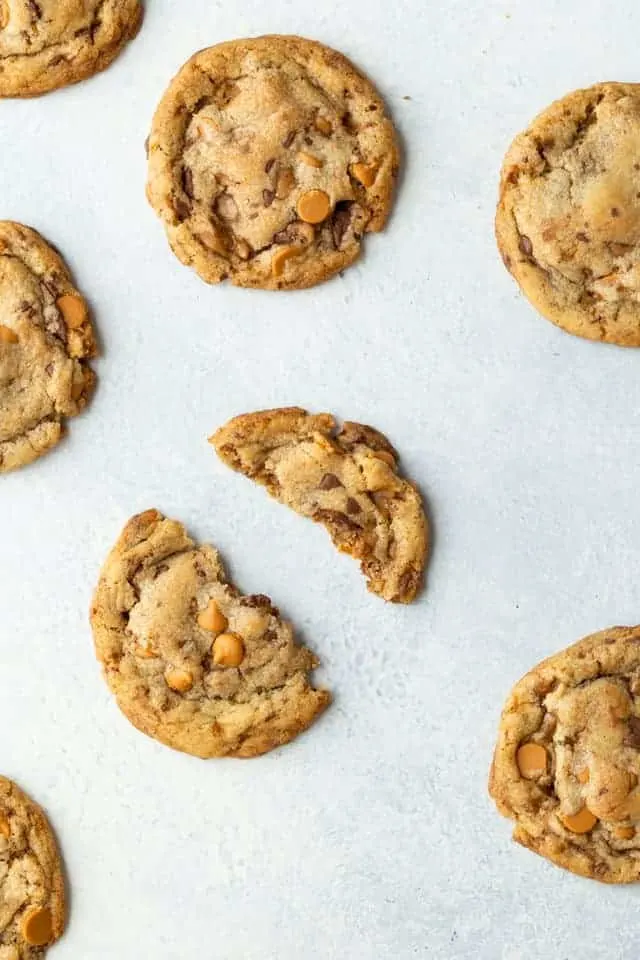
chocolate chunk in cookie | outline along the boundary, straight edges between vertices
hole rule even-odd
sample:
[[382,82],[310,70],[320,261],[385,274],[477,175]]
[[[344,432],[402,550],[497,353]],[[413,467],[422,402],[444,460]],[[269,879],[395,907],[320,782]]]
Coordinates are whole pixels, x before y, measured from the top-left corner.
[[126,43],[136,34],[142,20],[142,7],[138,0],[33,0],[0,0],[0,97],[32,97],[77,82],[106,68],[115,58]]
[[597,633],[539,664],[514,687],[502,714],[489,788],[500,812],[515,822],[514,839],[558,865],[580,875],[610,883],[624,883],[640,880],[640,628],[616,628]]
[[318,663],[311,651],[295,643],[291,626],[283,620],[268,598],[261,595],[242,596],[227,580],[219,556],[211,546],[196,546],[182,526],[151,509],[129,521],[102,570],[91,613],[97,654],[106,679],[125,716],[143,732],[169,746],[203,758],[227,756],[254,757],[290,741],[311,724],[330,702],[329,692],[311,687],[308,674]]
[[50,827],[41,809],[12,782],[0,775],[0,960],[38,960],[44,957],[47,948],[62,936],[65,923],[65,909],[64,886],[60,856]]
[[516,138],[504,161],[496,223],[497,237],[503,260],[533,305],[547,318],[574,335],[629,346],[640,346],[640,84],[605,83],[572,93],[540,114],[528,130]]
[[419,492],[413,484],[398,474],[398,455],[385,436],[371,427],[347,422],[338,430],[334,417],[328,414],[311,415],[301,408],[286,408],[248,414],[235,418],[216,432],[211,440],[218,454],[227,465],[266,487],[271,495],[297,512],[325,525],[338,549],[360,560],[370,590],[389,601],[407,603],[413,600],[421,587],[428,549],[428,526]]
[[85,406],[93,388],[95,377],[87,362],[97,352],[86,301],[75,287],[67,268],[57,253],[33,230],[15,223],[0,221],[0,473],[28,464],[57,444],[62,435],[65,418],[77,415]]
[[349,265],[359,256],[364,233],[383,229],[391,206],[398,165],[396,134],[373,85],[342,55],[315,42],[296,37],[270,36],[224,43],[196,54],[174,78],[156,113],[149,140],[148,199],[163,220],[171,246],[178,257],[211,284],[227,278],[239,286],[279,289],[311,287]]

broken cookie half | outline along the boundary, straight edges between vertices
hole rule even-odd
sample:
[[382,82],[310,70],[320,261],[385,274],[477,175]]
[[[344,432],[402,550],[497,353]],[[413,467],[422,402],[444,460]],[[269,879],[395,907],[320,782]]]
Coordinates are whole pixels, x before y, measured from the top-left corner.
[[49,947],[62,936],[65,924],[65,906],[64,885],[60,855],[52,831],[42,810],[9,779],[0,776],[0,960],[41,960]]
[[501,813],[514,821],[514,840],[576,874],[610,883],[625,883],[640,880],[640,627],[617,627],[595,634],[539,664],[516,685],[503,710],[488,788]]
[[324,525],[338,549],[359,560],[371,591],[388,601],[408,603],[415,599],[421,587],[428,550],[429,531],[421,497],[416,486],[398,474],[398,455],[386,437],[372,427],[346,421],[340,429],[331,414],[312,415],[300,408],[284,408],[247,414],[237,417],[218,430],[210,440],[222,460],[230,467],[266,487],[271,495],[297,512]]
[[242,595],[227,579],[217,551],[209,545],[195,545],[179,522],[166,518],[154,509],[130,519],[108,558],[100,576],[91,613],[97,655],[103,667],[105,678],[125,716],[141,731],[167,745],[202,758],[227,756],[254,757],[288,742],[311,725],[330,703],[330,693],[312,688],[308,675],[319,663],[312,652],[295,643],[293,632],[266,595]]

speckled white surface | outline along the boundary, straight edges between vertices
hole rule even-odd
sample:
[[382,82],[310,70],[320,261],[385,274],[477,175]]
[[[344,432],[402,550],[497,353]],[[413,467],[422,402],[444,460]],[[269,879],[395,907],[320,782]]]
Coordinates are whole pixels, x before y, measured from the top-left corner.
[[[290,1],[149,0],[146,23],[138,39],[107,74],[37,101],[0,103],[1,216],[33,224],[61,248],[94,307],[104,348],[96,400],[57,453],[0,481],[0,768],[44,803],[60,836],[72,887],[69,933],[50,956],[56,960],[406,960],[421,956],[436,960],[636,960],[640,889],[611,889],[570,876],[510,843],[510,829],[487,800],[485,783],[499,710],[512,683],[541,657],[600,627],[640,620],[638,577],[640,354],[574,340],[537,317],[520,297],[494,251],[492,223],[499,164],[511,137],[554,97],[600,79],[640,80],[640,8],[630,2],[454,0],[329,0],[308,4]],[[173,73],[194,50],[219,40],[264,32],[299,32],[342,48],[379,83],[402,133],[408,159],[395,217],[386,235],[369,241],[364,262],[325,286],[291,296],[207,287],[170,255],[162,229],[144,200],[144,141],[153,109]],[[86,612],[100,564],[128,516],[151,505],[159,507],[220,547],[240,587],[272,595],[323,659],[321,677],[336,693],[336,705],[308,735],[260,761],[205,763],[179,755],[139,735],[117,712],[95,665]],[[371,423],[388,433],[429,498],[437,535],[427,594],[410,609],[387,607],[368,593],[354,563],[335,554],[324,534],[219,465],[205,437],[232,414],[291,402]]]

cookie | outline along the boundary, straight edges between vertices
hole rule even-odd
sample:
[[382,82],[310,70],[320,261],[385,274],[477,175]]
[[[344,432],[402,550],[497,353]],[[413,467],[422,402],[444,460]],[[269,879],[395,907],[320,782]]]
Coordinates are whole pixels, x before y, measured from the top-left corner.
[[398,455],[387,439],[375,429],[361,424],[345,422],[340,429],[331,414],[312,415],[299,408],[283,408],[239,416],[218,430],[210,440],[222,460],[230,467],[266,487],[271,495],[297,512],[324,525],[338,549],[360,560],[370,590],[388,601],[410,603],[421,587],[428,548],[428,526],[419,492],[413,484],[398,474]]
[[580,875],[610,883],[625,883],[640,880],[640,627],[618,627],[594,634],[538,665],[516,685],[503,710],[490,780],[490,791],[501,813],[515,821],[514,839],[560,866]]
[[0,960],[36,960],[44,957],[47,948],[61,937],[65,927],[65,907],[64,884],[60,856],[50,827],[41,809],[12,782],[0,776]]
[[0,97],[32,97],[77,82],[106,68],[115,58],[126,43],[136,34],[142,20],[142,8],[138,0],[0,0]]
[[360,254],[363,234],[382,230],[390,210],[399,161],[395,132],[375,87],[342,55],[316,42],[293,36],[268,36],[219,44],[193,56],[173,80],[155,115],[149,140],[148,199],[164,222],[170,244],[177,257],[210,284],[227,279],[239,286],[272,289],[299,289],[317,284],[354,262]]
[[74,285],[68,270],[61,258],[34,230],[12,222],[0,222],[0,473],[28,464],[57,444],[62,437],[65,418],[77,415],[85,406],[94,385],[95,377],[86,360],[96,355],[96,345],[86,303]]
[[227,756],[254,757],[286,743],[310,726],[331,701],[328,691],[312,689],[308,675],[319,663],[309,650],[296,644],[291,626],[283,620],[266,595],[243,596],[228,580],[215,548],[195,545],[180,524],[152,509],[130,520],[102,570],[91,613],[97,655],[120,709],[139,730],[171,747],[202,758]]
[[505,263],[532,304],[553,323],[578,336],[628,346],[640,346],[640,84],[604,83],[570,94],[539,115],[528,130],[517,137],[508,152],[503,165],[496,228],[498,243]]

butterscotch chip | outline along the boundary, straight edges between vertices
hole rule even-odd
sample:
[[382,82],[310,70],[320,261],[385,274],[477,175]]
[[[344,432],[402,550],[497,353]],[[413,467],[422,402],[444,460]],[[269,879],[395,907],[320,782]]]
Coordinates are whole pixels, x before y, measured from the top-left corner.
[[228,667],[238,667],[243,661],[245,654],[244,644],[241,637],[233,633],[225,633],[218,636],[215,640],[212,647],[213,657],[214,663],[219,666]]
[[32,946],[45,946],[52,940],[53,934],[53,918],[49,909],[39,907],[31,910],[24,916],[21,929],[22,935],[26,942]]
[[[103,567],[93,603],[91,619],[98,658],[104,666],[104,676],[122,711],[138,729],[166,745],[202,758],[226,756],[253,757],[287,743],[309,727],[330,702],[328,691],[313,689],[308,676],[318,663],[312,652],[296,643],[291,626],[283,620],[266,595],[242,595],[226,578],[219,555],[212,546],[194,544],[182,525],[151,510],[130,520]],[[138,650],[152,638],[156,656],[152,661],[138,657]],[[222,623],[220,611],[224,610],[225,630],[214,639],[212,635]]]
[[[227,279],[236,285],[269,289],[296,289],[312,286],[343,270],[359,257],[364,234],[383,229],[390,211],[398,167],[396,136],[382,101],[371,83],[342,55],[315,42],[297,37],[267,36],[221,44],[195,54],[172,81],[154,117],[149,142],[148,198],[163,222],[173,252],[210,284]],[[321,225],[311,239],[308,256],[290,259],[285,270],[272,268],[276,248],[290,242],[282,239],[295,220]],[[377,169],[375,184],[365,192],[352,171],[355,164]],[[201,240],[209,229],[222,230],[227,241],[222,251]]]
[[19,342],[19,338],[17,334],[10,328],[5,325],[0,325],[0,343],[10,344],[14,344]]
[[74,294],[65,294],[56,300],[56,305],[60,311],[67,326],[72,329],[76,329],[81,327],[88,322],[88,313],[87,306],[82,297]]
[[[217,431],[210,441],[223,461],[232,468],[266,487],[270,494],[299,513],[324,525],[338,550],[360,560],[371,591],[389,601],[407,603],[415,599],[421,587],[428,550],[429,531],[420,495],[414,484],[398,474],[396,453],[386,437],[370,426],[347,422],[339,430],[333,416],[326,414],[311,415],[301,408],[285,408],[246,414],[235,418]],[[387,497],[384,506],[374,497],[378,490],[385,490]]]
[[198,624],[201,628],[211,632],[222,633],[228,628],[228,618],[222,613],[215,600],[211,599],[205,609],[198,616]]
[[64,887],[60,857],[51,829],[41,809],[10,780],[0,776],[0,958],[30,960],[44,957],[46,947],[60,938],[64,930],[65,918]]
[[106,68],[138,30],[142,17],[142,6],[137,0],[12,0],[0,0],[0,71],[0,97],[32,97],[77,82]]
[[573,833],[584,834],[591,831],[598,821],[597,817],[584,806],[579,812],[573,815],[566,815],[560,814],[560,818],[565,827]]
[[331,209],[331,205],[329,197],[324,191],[318,190],[312,190],[302,195],[299,200],[297,206],[297,211],[300,219],[307,223],[316,224],[322,223],[329,215]]
[[275,277],[282,277],[287,261],[300,256],[303,252],[302,247],[291,246],[287,246],[276,250],[272,260],[272,272]]
[[323,159],[307,152],[301,151],[298,155],[299,161],[308,166],[319,169],[324,165]]
[[321,116],[317,116],[314,120],[314,125],[317,130],[326,136],[329,136],[333,131],[333,126],[331,122],[327,119]]
[[87,361],[97,352],[84,301],[75,288],[67,267],[57,253],[35,231],[16,223],[0,220],[0,246],[4,247],[4,253],[0,258],[0,312],[3,322],[0,326],[0,474],[28,464],[56,445],[62,436],[66,419],[79,414],[86,405],[93,389],[94,376]]
[[350,170],[352,176],[367,188],[371,187],[375,181],[378,169],[376,165],[368,165],[361,163],[356,163],[351,165]]
[[138,644],[135,649],[135,655],[141,658],[146,659],[151,659],[156,657],[157,655],[153,648],[148,645]]
[[636,829],[631,826],[613,826],[612,831],[613,835],[622,840],[630,840],[634,838],[636,834]]
[[180,693],[187,693],[193,686],[193,675],[188,671],[179,669],[169,668],[165,673],[165,680],[168,686],[173,690]]
[[[617,627],[593,635],[540,663],[516,684],[502,713],[488,790],[502,813],[514,821],[514,840],[576,874],[611,883],[625,883],[640,880],[640,836],[635,829],[640,820],[640,718],[640,628]],[[545,751],[544,766],[528,748],[535,746]],[[612,842],[612,838],[625,841],[624,847]]]
[[640,84],[604,83],[570,93],[543,111],[525,132],[516,137],[503,162],[495,230],[503,261],[529,300],[542,315],[570,333],[590,339],[630,346],[640,346],[640,164],[637,157],[640,138]]
[[516,760],[519,769],[522,776],[529,779],[538,777],[546,773],[548,757],[545,748],[539,744],[533,743],[523,744],[517,751]]

